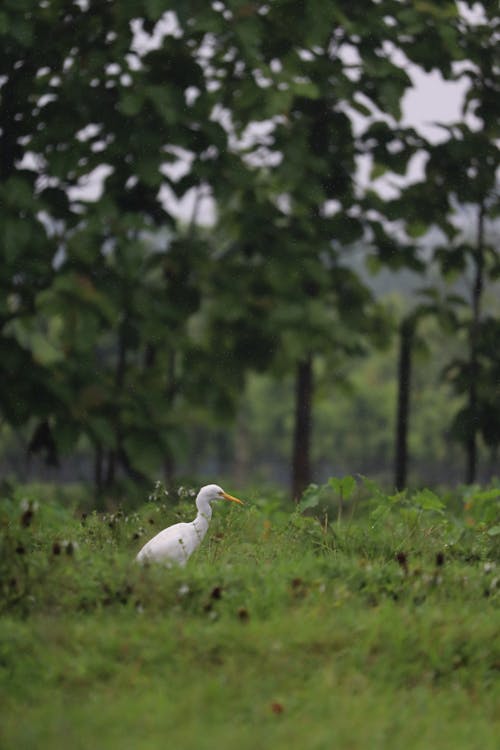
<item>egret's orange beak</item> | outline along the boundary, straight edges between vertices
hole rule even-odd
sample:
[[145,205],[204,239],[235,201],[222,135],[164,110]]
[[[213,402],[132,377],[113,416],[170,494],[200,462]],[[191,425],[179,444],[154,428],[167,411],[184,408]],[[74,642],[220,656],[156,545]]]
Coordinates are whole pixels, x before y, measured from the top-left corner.
[[223,491],[222,494],[223,498],[229,501],[235,502],[239,504],[244,505],[244,503],[239,499]]

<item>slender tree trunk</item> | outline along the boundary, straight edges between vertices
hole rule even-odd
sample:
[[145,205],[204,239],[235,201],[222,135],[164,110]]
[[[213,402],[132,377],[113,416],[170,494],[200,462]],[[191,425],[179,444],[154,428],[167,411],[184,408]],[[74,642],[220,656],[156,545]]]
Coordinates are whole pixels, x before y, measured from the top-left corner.
[[292,471],[292,497],[297,503],[305,489],[309,485],[311,480],[310,457],[310,449],[312,417],[313,371],[311,355],[298,363],[296,373],[295,418],[293,446]]
[[[167,384],[165,392],[165,398],[172,408],[177,393],[178,385],[176,374],[176,355],[174,350],[170,350],[168,355],[166,372]],[[163,471],[166,486],[172,490],[174,486],[177,467],[175,453],[169,446],[164,453],[163,462]]]
[[400,327],[399,338],[398,383],[395,453],[395,486],[398,491],[404,490],[407,482],[408,452],[407,444],[410,408],[410,394],[411,380],[412,352],[415,324],[415,319],[411,316],[404,319]]
[[105,479],[105,487],[109,489],[114,484],[116,475],[116,470],[122,443],[122,437],[121,416],[119,403],[125,380],[127,361],[127,352],[126,333],[128,321],[126,315],[120,325],[118,336],[118,348],[114,382],[114,395],[116,399],[115,410],[113,421],[113,427],[115,435],[115,447],[108,451],[107,462],[107,469]]
[[222,476],[227,476],[228,471],[232,461],[232,447],[226,430],[219,429],[215,436],[216,458],[217,472]]
[[479,363],[478,340],[480,330],[481,306],[484,278],[484,203],[479,206],[476,247],[474,256],[475,264],[475,273],[472,294],[472,316],[469,335],[469,374],[468,411],[469,415],[468,426],[468,433],[465,444],[466,454],[466,475],[465,480],[468,485],[475,481],[477,472],[477,440],[478,396]]
[[497,468],[499,464],[499,445],[494,445],[490,447],[489,458],[489,463],[487,471],[487,481],[492,481],[497,471]]
[[95,443],[94,466],[94,476],[95,488],[98,495],[100,495],[102,491],[103,487],[103,453],[102,446],[99,441]]
[[237,487],[243,486],[246,482],[249,474],[249,435],[244,410],[240,407],[237,417],[234,441],[234,480]]
[[112,487],[115,481],[116,457],[116,452],[113,450],[109,450],[107,456],[107,467],[105,479],[105,487],[109,489]]
[[174,457],[172,452],[170,449],[164,452],[163,461],[163,472],[165,484],[168,489],[171,490],[174,488],[175,477],[176,469]]

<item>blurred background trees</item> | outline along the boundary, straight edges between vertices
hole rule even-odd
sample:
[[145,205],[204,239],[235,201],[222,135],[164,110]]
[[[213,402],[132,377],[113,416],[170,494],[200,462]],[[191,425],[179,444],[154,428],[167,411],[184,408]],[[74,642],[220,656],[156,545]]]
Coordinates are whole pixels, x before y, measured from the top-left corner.
[[[437,2],[403,3],[389,0],[370,4],[302,2],[114,2],[46,0],[35,7],[27,0],[6,0],[0,12],[0,172],[2,272],[0,276],[0,396],[2,464],[5,472],[41,471],[42,459],[55,477],[94,479],[98,491],[110,490],[121,477],[141,482],[162,472],[170,482],[181,475],[289,482],[296,498],[313,478],[348,472],[372,473],[397,484],[483,478],[493,473],[500,436],[498,255],[498,14],[492,3]],[[443,139],[433,143],[401,120],[402,104],[415,70],[438,71],[444,79],[468,81],[461,120],[442,127]],[[405,361],[397,368],[398,329]]]

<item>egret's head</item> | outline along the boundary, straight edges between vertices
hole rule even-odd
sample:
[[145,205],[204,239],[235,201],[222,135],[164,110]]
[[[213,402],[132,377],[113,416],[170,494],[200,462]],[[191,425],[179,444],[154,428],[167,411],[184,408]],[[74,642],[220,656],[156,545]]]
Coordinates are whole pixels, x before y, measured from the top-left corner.
[[201,488],[197,498],[197,503],[211,503],[223,499],[243,505],[244,504],[241,500],[226,493],[220,486],[213,484],[207,485]]

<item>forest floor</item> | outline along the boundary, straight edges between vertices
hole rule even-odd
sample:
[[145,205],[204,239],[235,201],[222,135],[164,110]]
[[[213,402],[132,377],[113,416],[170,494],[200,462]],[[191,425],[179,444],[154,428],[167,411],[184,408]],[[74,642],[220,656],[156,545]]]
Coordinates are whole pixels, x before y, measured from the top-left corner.
[[500,555],[496,526],[459,511],[404,507],[389,499],[384,513],[380,492],[371,507],[340,522],[330,522],[318,508],[314,517],[291,511],[277,501],[250,498],[245,507],[217,507],[206,540],[184,569],[138,566],[133,557],[144,541],[166,525],[193,516],[192,499],[171,506],[166,498],[155,497],[136,511],[83,515],[74,506],[51,499],[23,501],[21,489],[1,502],[0,525],[0,744],[3,750],[79,749],[156,750],[161,747],[189,750],[280,748],[387,750],[412,749],[497,750],[500,733]]

